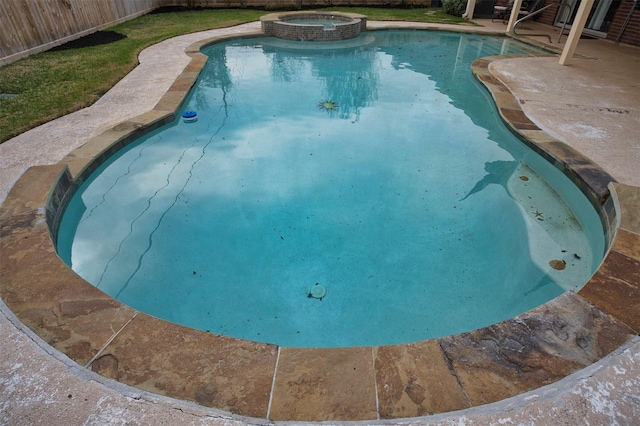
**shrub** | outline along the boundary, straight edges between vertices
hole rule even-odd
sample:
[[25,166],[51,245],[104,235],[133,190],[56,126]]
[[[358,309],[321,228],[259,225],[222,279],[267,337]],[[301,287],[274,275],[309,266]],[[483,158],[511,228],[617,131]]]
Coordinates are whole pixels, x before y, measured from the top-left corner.
[[467,0],[442,0],[443,7],[446,13],[454,16],[461,17],[465,13],[467,4]]

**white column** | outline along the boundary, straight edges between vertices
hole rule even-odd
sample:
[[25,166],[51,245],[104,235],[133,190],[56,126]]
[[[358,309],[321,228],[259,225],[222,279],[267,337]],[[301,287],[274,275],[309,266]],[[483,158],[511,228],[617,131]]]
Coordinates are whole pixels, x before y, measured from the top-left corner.
[[513,32],[514,27],[519,15],[518,16],[518,11],[519,11],[522,5],[522,0],[515,0],[512,8],[510,17],[507,26],[507,33],[508,33],[512,34]]
[[579,40],[595,0],[581,0],[576,16],[574,20],[564,48],[561,55],[559,62],[562,65],[568,65],[572,59],[576,49]]
[[473,15],[475,7],[476,1],[477,0],[468,0],[466,10],[462,17],[470,20],[473,19]]

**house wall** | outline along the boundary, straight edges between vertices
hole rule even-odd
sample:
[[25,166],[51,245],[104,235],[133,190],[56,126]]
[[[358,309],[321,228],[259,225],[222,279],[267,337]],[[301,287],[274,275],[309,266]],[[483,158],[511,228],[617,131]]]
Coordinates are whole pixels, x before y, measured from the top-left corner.
[[[630,10],[634,7],[634,3],[629,0],[624,0],[621,4],[616,13],[606,38],[610,40],[615,40],[627,17]],[[620,42],[632,45],[640,46],[640,9],[634,11],[633,15],[624,32]],[[559,7],[556,5],[542,12],[537,21],[544,24],[553,25]]]
[[[640,7],[634,11],[634,12],[620,40],[620,42],[628,44],[640,46]],[[607,35],[607,39],[615,40],[619,33],[630,11],[635,5],[630,1],[623,1],[616,14]]]
[[[559,9],[557,5],[555,5],[543,11],[538,18],[537,21],[538,22],[550,25],[553,25],[554,20],[558,10]],[[548,2],[548,0],[545,2],[545,6]]]

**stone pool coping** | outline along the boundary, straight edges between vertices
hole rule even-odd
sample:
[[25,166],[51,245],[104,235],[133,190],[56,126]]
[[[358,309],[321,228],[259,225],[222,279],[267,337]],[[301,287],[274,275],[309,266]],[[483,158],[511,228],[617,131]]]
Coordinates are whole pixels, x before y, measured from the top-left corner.
[[80,364],[106,376],[149,391],[192,401],[247,416],[277,420],[357,420],[410,417],[460,409],[496,401],[548,384],[587,366],[629,341],[640,329],[638,286],[640,274],[640,194],[638,188],[613,183],[620,204],[619,217],[612,216],[615,197],[609,197],[607,184],[610,178],[578,153],[538,129],[520,110],[516,99],[488,71],[489,58],[474,62],[474,73],[491,90],[503,118],[521,135],[531,137],[535,148],[575,177],[583,189],[588,189],[593,202],[605,202],[607,223],[621,222],[619,230],[608,235],[613,244],[600,269],[579,293],[566,293],[551,302],[515,318],[474,332],[406,345],[336,349],[285,348],[213,335],[162,321],[128,308],[86,283],[60,261],[52,245],[48,223],[56,223],[55,207],[64,199],[71,176],[82,176],[93,169],[92,161],[102,159],[143,132],[144,126],[157,127],[171,120],[204,63],[198,45],[208,44],[210,40],[186,48],[192,61],[153,110],[119,124],[75,150],[57,165],[30,168],[12,189],[0,210],[1,250],[0,271],[3,277],[0,295],[16,315],[47,342]]

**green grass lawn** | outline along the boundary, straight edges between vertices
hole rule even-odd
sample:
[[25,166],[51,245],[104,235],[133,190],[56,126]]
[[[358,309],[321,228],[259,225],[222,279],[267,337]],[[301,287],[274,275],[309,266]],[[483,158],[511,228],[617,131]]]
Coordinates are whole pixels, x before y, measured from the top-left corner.
[[[210,9],[204,10],[148,14],[107,29],[126,36],[126,38],[107,44],[67,50],[49,51],[34,55],[0,68],[0,94],[18,94],[12,98],[0,99],[0,143],[41,124],[92,104],[136,66],[138,53],[145,48],[168,38],[188,33],[236,25],[257,20],[268,12],[260,10],[234,9]],[[470,24],[463,19],[451,16],[438,9],[330,8],[336,10],[367,15],[369,20],[394,20],[424,22]]]

